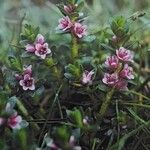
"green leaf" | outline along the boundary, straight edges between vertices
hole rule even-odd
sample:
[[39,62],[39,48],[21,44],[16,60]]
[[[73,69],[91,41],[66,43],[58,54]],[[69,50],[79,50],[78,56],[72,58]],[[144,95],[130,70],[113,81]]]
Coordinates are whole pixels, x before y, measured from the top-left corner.
[[15,69],[19,71],[22,71],[22,65],[19,59],[18,59],[14,56],[8,56],[9,63],[11,68]]
[[75,108],[74,109],[73,111],[67,110],[67,112],[68,116],[72,119],[70,120],[74,120],[73,121],[78,127],[82,128],[83,126],[83,118],[81,113],[79,109]]
[[58,4],[56,5],[64,16],[65,14],[66,16],[66,12],[64,10],[64,5],[62,4]]
[[82,0],[78,5],[76,9],[76,11],[80,12],[82,10],[84,6],[84,2]]
[[41,87],[35,91],[33,95],[32,96],[35,101],[39,101],[43,94],[45,89],[43,85],[42,87]]
[[100,46],[106,50],[113,51],[114,53],[115,50],[111,47],[103,43],[100,43]]
[[113,18],[110,24],[111,26],[111,28],[113,32],[116,36],[121,37],[125,36],[125,33],[126,35],[129,31],[129,27],[128,23],[124,17],[122,16],[118,16],[114,18]]
[[82,41],[87,42],[93,42],[96,38],[96,36],[94,35],[90,35],[88,36],[84,36],[86,37],[82,38]]
[[21,39],[21,41],[24,40],[22,41],[26,40],[30,43],[32,43],[36,40],[35,39],[39,32],[39,27],[35,27],[27,24],[25,24],[23,31],[20,35]]
[[66,143],[69,141],[70,133],[69,135],[68,128],[65,126],[61,126],[63,127],[58,127],[56,130],[56,135],[58,138],[59,139],[63,142]]
[[66,0],[68,4],[70,4],[74,5],[75,4],[75,0]]
[[66,74],[68,78],[70,76],[72,78],[77,79],[75,78],[80,78],[81,71],[81,67],[78,63],[74,64],[76,65],[70,64],[66,66],[65,67],[65,76]]
[[81,129],[79,128],[72,130],[72,134],[75,138],[76,140],[80,138],[81,134]]

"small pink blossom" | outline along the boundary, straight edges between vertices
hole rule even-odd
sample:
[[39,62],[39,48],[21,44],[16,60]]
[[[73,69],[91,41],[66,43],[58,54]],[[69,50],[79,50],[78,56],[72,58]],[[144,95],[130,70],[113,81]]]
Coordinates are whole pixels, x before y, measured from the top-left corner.
[[43,44],[45,43],[45,39],[43,35],[39,34],[38,34],[36,38],[35,43],[36,45],[38,43],[42,45]]
[[15,129],[20,129],[21,127],[20,123],[22,122],[22,117],[18,115],[16,114],[18,113],[14,113],[13,115],[8,118],[7,124],[10,128]]
[[131,52],[131,51],[124,48],[125,47],[120,47],[119,50],[116,50],[116,54],[118,58],[119,59],[126,62],[133,62],[133,52]]
[[118,79],[118,75],[115,73],[111,74],[107,73],[105,73],[103,79],[102,78],[103,83],[107,84],[108,85],[113,86],[117,83]]
[[105,66],[110,69],[116,69],[117,68],[119,64],[119,60],[118,60],[117,56],[113,55],[115,56],[111,56],[107,58],[105,62]]
[[59,148],[58,147],[54,142],[53,139],[48,139],[47,143],[47,147],[49,147],[54,150],[62,150]]
[[127,64],[125,64],[123,69],[120,73],[120,75],[119,73],[120,77],[130,79],[134,79],[133,70],[134,69]]
[[22,75],[16,74],[15,75],[16,80],[20,81],[22,79]]
[[0,118],[0,126],[4,124],[3,123],[5,122],[5,119],[1,117]]
[[73,25],[69,17],[67,16],[62,18],[59,20],[59,23],[58,28],[64,31],[65,31],[71,28]]
[[114,43],[118,42],[119,38],[115,35],[112,36],[112,40]]
[[51,52],[51,51],[48,47],[48,43],[45,42],[45,39],[43,35],[39,34],[38,34],[36,38],[34,43],[32,44],[28,44],[25,46],[27,51],[27,52],[34,53],[36,53],[34,54],[42,58],[43,59],[45,59],[47,54],[50,54]]
[[70,136],[69,143],[70,145],[74,145],[75,143],[75,138],[72,134],[72,136]]
[[27,44],[25,47],[26,51],[31,53],[35,52],[36,48],[35,50],[35,45],[33,44]]
[[86,117],[83,119],[83,124],[85,125],[89,125],[89,120],[88,116],[84,116]]
[[115,40],[117,39],[117,36],[115,35],[113,35],[112,39]]
[[128,84],[126,80],[121,79],[115,84],[115,88],[119,90],[127,90],[127,86]]
[[23,68],[23,75],[28,74],[31,76],[32,74],[32,65],[30,65]]
[[47,54],[50,54],[51,52],[52,51],[48,48],[48,44],[46,43],[42,44],[44,45],[38,43],[34,46],[36,47],[35,55],[36,55],[42,58],[43,59],[45,59]]
[[22,80],[21,79],[19,83],[23,88],[23,90],[29,90],[27,89],[31,90],[35,90],[34,78],[33,78],[28,74],[24,75],[24,76]]
[[87,27],[86,26],[81,24],[82,23],[75,23],[74,25],[74,29],[73,30],[75,35],[79,38],[81,38],[87,34]]
[[72,13],[75,9],[76,6],[74,5],[66,5],[68,6],[64,5],[64,11],[68,14]]
[[76,143],[75,138],[73,135],[71,135],[69,141],[69,143],[72,148],[72,150],[81,150],[81,147],[79,146],[75,146],[75,141]]
[[82,79],[82,83],[85,84],[92,84],[92,78],[94,74],[94,71],[90,71],[90,72],[86,70],[83,72]]

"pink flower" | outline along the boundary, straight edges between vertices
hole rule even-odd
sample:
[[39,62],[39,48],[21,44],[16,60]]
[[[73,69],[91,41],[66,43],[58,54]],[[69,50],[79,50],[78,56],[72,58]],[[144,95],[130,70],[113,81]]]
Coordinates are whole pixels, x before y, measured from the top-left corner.
[[119,50],[116,50],[116,54],[118,58],[119,59],[123,61],[127,62],[130,61],[128,62],[133,62],[133,52],[131,52],[131,51],[124,48],[125,47],[120,47]]
[[0,118],[0,126],[4,124],[3,123],[5,122],[5,119],[1,117]]
[[74,11],[76,6],[74,5],[67,5],[69,6],[64,5],[64,11],[69,14],[73,12]]
[[43,35],[39,34],[38,34],[36,38],[35,43],[36,45],[38,43],[42,45],[43,44],[45,43],[45,39]]
[[28,74],[31,76],[32,74],[32,65],[30,65],[23,68],[23,75]]
[[22,117],[18,115],[16,114],[18,113],[14,113],[13,115],[9,117],[7,122],[8,126],[12,128],[13,129],[20,129],[21,127],[20,123],[22,122]]
[[107,73],[105,73],[103,79],[102,78],[103,83],[107,84],[108,85],[113,86],[117,83],[118,79],[118,75],[115,73],[111,74]]
[[69,17],[68,16],[61,18],[59,21],[59,23],[58,28],[64,31],[65,31],[71,28],[73,24],[72,23]]
[[106,59],[105,64],[107,68],[112,69],[116,69],[117,68],[119,64],[119,60],[118,60],[117,56],[113,55],[115,56],[111,56]]
[[89,120],[88,116],[85,116],[85,118],[83,118],[83,124],[85,125],[89,125]]
[[89,72],[85,70],[83,73],[82,78],[82,83],[85,84],[92,84],[92,76],[94,75],[94,71],[91,71]]
[[39,34],[38,34],[34,43],[32,44],[28,44],[26,45],[26,49],[28,52],[32,52],[33,53],[34,51],[35,55],[36,55],[42,58],[43,59],[45,59],[47,54],[50,54],[51,52],[51,51],[48,47],[48,43],[45,42],[45,39],[43,35]]
[[81,24],[82,23],[75,23],[74,25],[74,29],[73,30],[75,35],[79,38],[81,38],[87,34],[87,27],[86,26]]
[[27,44],[25,47],[26,51],[31,53],[35,52],[35,48],[34,44]]
[[127,86],[128,84],[126,80],[124,80],[120,79],[115,85],[115,88],[119,90],[127,90]]
[[16,80],[20,81],[22,79],[22,75],[16,74],[15,75]]
[[127,64],[125,64],[123,69],[120,73],[119,76],[123,78],[132,79],[134,79],[133,70],[134,69]]
[[75,138],[73,135],[71,135],[69,141],[70,147],[71,145],[72,150],[81,150],[81,147],[79,146],[75,146],[75,141],[76,143]]
[[50,54],[51,52],[51,51],[48,47],[48,43],[46,43],[43,35],[39,34],[38,34],[35,41],[35,55],[36,55],[42,58],[43,59],[45,59],[47,54]]
[[48,44],[46,43],[42,44],[44,45],[38,43],[34,46],[36,47],[35,55],[36,55],[42,58],[43,59],[45,59],[47,54],[50,54],[51,52],[52,51],[48,48]]
[[27,89],[31,90],[35,90],[34,78],[33,78],[28,74],[24,75],[24,76],[22,80],[21,79],[19,83],[23,88],[23,90],[29,90]]
[[53,139],[48,139],[47,142],[47,147],[49,147],[54,150],[61,150],[61,149],[57,147],[58,146],[54,143]]

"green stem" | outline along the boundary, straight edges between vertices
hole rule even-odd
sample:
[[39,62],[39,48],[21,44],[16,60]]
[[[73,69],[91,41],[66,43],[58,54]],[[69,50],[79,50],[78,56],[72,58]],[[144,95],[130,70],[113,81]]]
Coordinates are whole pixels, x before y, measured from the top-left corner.
[[55,63],[53,58],[52,57],[50,58],[45,61],[46,65],[49,65],[47,66],[51,67],[52,73],[54,77],[57,77],[57,79],[60,79],[60,72],[56,65],[56,63]]
[[95,150],[96,143],[97,139],[94,139],[92,147],[92,150]]
[[75,38],[74,34],[70,34],[72,35],[72,42],[71,55],[73,61],[76,60],[74,59],[78,57],[78,49],[79,49],[78,45],[78,41],[76,37]]
[[100,124],[107,111],[109,105],[111,101],[112,97],[114,93],[114,87],[112,90],[107,93],[106,98],[103,102],[100,108],[100,110],[98,116],[98,121]]

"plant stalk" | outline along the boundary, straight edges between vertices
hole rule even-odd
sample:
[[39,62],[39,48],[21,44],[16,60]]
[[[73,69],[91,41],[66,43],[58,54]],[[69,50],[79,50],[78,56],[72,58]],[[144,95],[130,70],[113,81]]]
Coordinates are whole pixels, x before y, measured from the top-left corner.
[[78,44],[78,40],[74,35],[73,33],[71,34],[72,38],[72,42],[71,55],[73,62],[75,59],[76,58],[78,57],[78,51],[79,47]]
[[58,78],[56,79],[60,79],[60,72],[56,65],[56,63],[55,63],[53,58],[51,57],[52,58],[48,59],[45,61],[46,65],[49,65],[47,66],[51,67],[53,76],[56,77]]
[[106,98],[103,102],[100,108],[100,110],[98,116],[98,121],[100,124],[102,120],[106,114],[106,113],[108,109],[108,107],[110,103],[115,90],[114,91],[115,88],[112,89],[112,90],[107,93]]

